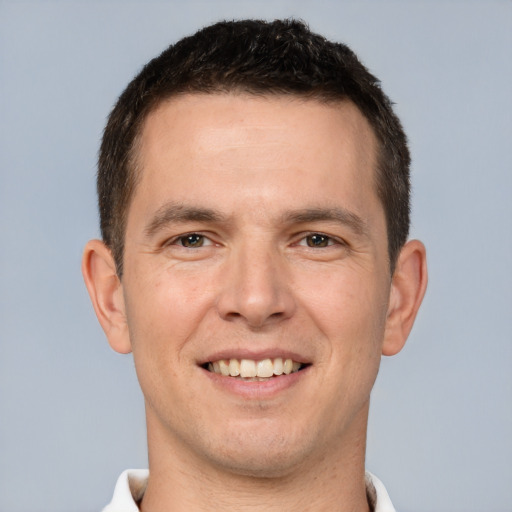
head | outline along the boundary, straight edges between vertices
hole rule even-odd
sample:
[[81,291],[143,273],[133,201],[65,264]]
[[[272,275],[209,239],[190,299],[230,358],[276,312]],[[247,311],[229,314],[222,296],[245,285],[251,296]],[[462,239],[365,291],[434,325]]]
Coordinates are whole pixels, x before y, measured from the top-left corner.
[[247,22],[219,23],[183,40],[149,63],[127,88],[110,116],[101,147],[98,185],[104,242],[90,241],[84,254],[83,273],[97,314],[112,347],[122,353],[133,351],[136,369],[145,398],[151,467],[168,465],[170,461],[251,476],[283,476],[316,468],[321,473],[356,460],[362,470],[369,399],[382,354],[393,355],[403,348],[426,287],[425,250],[420,242],[408,241],[408,155],[405,136],[377,82],[346,46],[328,42],[298,22]]
[[357,106],[372,128],[378,143],[374,185],[385,212],[390,271],[393,272],[397,256],[408,236],[410,201],[409,166],[410,160],[406,137],[399,120],[392,110],[391,102],[381,89],[378,81],[361,63],[353,52],[344,44],[331,42],[312,32],[302,22],[277,20],[273,22],[248,20],[229,22],[221,22],[203,29],[171,46],[160,55],[148,63],[123,92],[109,117],[100,150],[98,172],[98,192],[102,238],[114,255],[118,276],[122,276],[125,232],[127,213],[141,173],[138,163],[138,142],[142,127],[149,114],[170,98],[189,93],[245,93],[256,96],[273,96],[284,95],[313,99],[323,103],[333,104],[348,100]]

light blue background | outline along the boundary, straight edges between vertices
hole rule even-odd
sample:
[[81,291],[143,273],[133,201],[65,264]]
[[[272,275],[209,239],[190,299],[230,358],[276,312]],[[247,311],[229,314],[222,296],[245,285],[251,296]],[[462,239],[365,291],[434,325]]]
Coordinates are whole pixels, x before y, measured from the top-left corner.
[[98,510],[109,501],[116,478],[125,467],[146,467],[144,409],[131,358],[111,352],[97,323],[80,274],[81,251],[87,239],[98,235],[94,175],[98,143],[105,119],[118,94],[142,65],[176,39],[220,18],[299,16],[328,37],[348,43],[382,82],[396,105],[412,143],[414,192],[413,235],[423,239],[429,250],[430,284],[424,305],[407,347],[399,356],[384,360],[374,394],[369,432],[368,467],[384,481],[399,512],[503,512],[512,510],[512,149],[512,2],[508,1],[247,1],[0,1],[0,510],[4,512],[65,512]]

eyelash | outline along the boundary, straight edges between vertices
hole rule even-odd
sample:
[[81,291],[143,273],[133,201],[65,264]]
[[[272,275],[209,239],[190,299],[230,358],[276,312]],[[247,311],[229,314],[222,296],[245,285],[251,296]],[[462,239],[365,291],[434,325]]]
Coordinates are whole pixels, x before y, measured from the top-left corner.
[[[320,232],[310,232],[302,235],[297,244],[298,245],[305,246],[312,249],[317,248],[324,248],[333,246],[338,245],[346,245],[341,240]],[[318,245],[314,245],[314,238],[318,237],[320,242]],[[308,239],[312,239],[313,245],[308,244]],[[319,245],[323,243],[326,243],[326,245]]]
[[[181,247],[188,249],[200,248],[205,246],[204,244],[205,240],[207,242],[206,246],[214,245],[214,242],[210,238],[203,234],[195,232],[190,232],[192,233],[187,233],[174,238],[165,245],[178,245]],[[201,245],[193,246],[189,246],[185,245],[185,241],[195,237],[200,238],[202,242]]]

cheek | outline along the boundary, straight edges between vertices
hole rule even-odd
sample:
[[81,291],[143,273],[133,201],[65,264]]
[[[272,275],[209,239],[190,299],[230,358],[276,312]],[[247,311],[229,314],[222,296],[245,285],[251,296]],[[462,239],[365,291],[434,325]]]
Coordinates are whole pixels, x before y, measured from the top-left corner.
[[172,268],[162,270],[142,271],[131,280],[126,287],[125,300],[128,325],[136,364],[150,364],[154,365],[179,363],[187,343],[201,323],[201,319],[206,313],[212,301],[211,294],[201,273],[191,275],[187,272],[179,272]]
[[[367,399],[378,372],[381,356],[387,307],[386,286],[382,279],[378,280],[374,273],[347,267],[330,272],[329,279],[311,280],[308,284],[309,295],[303,297],[303,303],[308,315],[312,319],[325,341],[325,351],[321,351],[321,361],[326,387],[332,385],[338,401],[343,404],[350,397],[358,396],[361,403]],[[324,283],[320,288],[319,282]]]
[[136,371],[144,396],[150,408],[155,411],[168,411],[170,406],[177,406],[189,392],[180,384],[190,379],[190,373],[193,369],[190,363],[190,341],[194,336],[201,322],[201,316],[205,310],[204,303],[206,299],[201,280],[191,279],[185,275],[177,277],[169,272],[153,273],[140,273],[145,279],[133,279],[126,290],[126,312]]
[[317,393],[324,395],[330,406],[325,409],[325,401],[317,400],[312,409],[324,418],[323,422],[332,435],[338,435],[367,404],[379,369],[386,314],[385,285],[379,285],[372,273],[353,266],[346,265],[331,270],[328,275],[319,280],[319,275],[303,279],[300,286],[302,307],[309,322],[319,335],[317,342],[319,347],[317,364],[319,379]]
[[367,271],[357,271],[347,266],[327,272],[325,276],[309,274],[303,274],[298,287],[298,298],[307,314],[311,317],[325,337],[330,340],[331,352],[330,357],[346,359],[350,353],[360,356],[364,359],[369,357],[380,359],[380,346],[383,340],[387,308],[387,288],[383,279]]

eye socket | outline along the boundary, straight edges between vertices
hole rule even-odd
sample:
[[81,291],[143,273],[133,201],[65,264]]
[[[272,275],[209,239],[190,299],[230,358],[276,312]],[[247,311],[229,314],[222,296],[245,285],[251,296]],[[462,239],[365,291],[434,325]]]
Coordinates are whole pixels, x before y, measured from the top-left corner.
[[212,241],[205,236],[198,233],[188,233],[190,234],[183,235],[179,237],[174,240],[173,245],[178,245],[187,248],[198,248],[211,245],[213,244]]

